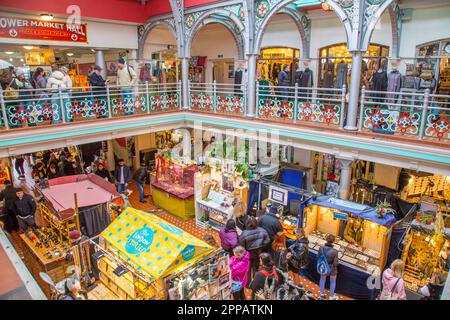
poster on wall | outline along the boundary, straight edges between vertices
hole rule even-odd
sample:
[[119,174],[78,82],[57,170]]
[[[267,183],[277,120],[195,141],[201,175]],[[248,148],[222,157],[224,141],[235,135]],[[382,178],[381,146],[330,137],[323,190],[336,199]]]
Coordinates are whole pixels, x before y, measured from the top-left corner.
[[42,20],[13,17],[0,16],[0,38],[17,39],[40,40],[55,41],[59,41],[81,43],[88,43],[87,32],[87,24],[83,23],[77,24],[68,24],[64,22],[54,21],[42,21]]
[[273,186],[270,186],[269,191],[269,200],[273,202],[275,202],[281,204],[285,206],[287,205],[288,197],[288,191],[285,189]]

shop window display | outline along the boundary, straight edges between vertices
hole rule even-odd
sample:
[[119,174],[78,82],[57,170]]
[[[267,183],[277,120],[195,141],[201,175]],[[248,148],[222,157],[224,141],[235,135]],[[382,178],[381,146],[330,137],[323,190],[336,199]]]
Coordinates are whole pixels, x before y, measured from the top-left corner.
[[271,85],[278,86],[278,75],[287,65],[291,66],[291,72],[290,77],[291,81],[291,85],[294,85],[294,75],[297,68],[296,64],[294,62],[299,59],[300,55],[300,50],[292,48],[275,47],[271,48],[265,48],[261,50],[261,54],[259,58],[258,63],[257,71],[260,78],[259,80],[265,82],[259,84],[266,85]]

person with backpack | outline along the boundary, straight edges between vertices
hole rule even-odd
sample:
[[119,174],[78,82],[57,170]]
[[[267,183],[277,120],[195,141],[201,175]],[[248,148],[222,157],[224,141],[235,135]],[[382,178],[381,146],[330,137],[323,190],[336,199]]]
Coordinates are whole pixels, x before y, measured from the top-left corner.
[[308,246],[309,242],[307,238],[303,229],[298,229],[296,235],[296,241],[288,248],[288,252],[291,254],[291,258],[289,260],[289,268],[294,274],[296,279],[298,274],[305,276],[305,269],[307,268],[309,260],[309,248]]
[[246,300],[244,291],[246,286],[248,282],[248,275],[250,267],[250,253],[245,250],[242,246],[238,246],[233,249],[233,255],[230,259],[230,268],[232,281],[232,285],[231,289],[233,296],[233,300]]
[[222,248],[231,256],[233,255],[233,249],[238,245],[239,239],[236,229],[236,223],[234,219],[229,219],[226,223],[226,225],[220,230],[219,234]]
[[144,185],[147,175],[148,171],[144,163],[141,163],[141,165],[139,169],[135,172],[133,176],[133,180],[136,185],[138,188],[140,197],[140,201],[141,203],[145,203],[146,202],[145,198],[149,197],[145,194],[144,189]]
[[320,276],[320,295],[319,299],[324,301],[325,297],[325,284],[328,277],[330,278],[330,293],[329,300],[338,300],[339,298],[335,293],[337,273],[338,273],[337,267],[339,266],[338,254],[337,250],[333,248],[333,244],[335,240],[335,236],[330,234],[326,238],[326,244],[319,249],[319,253],[317,263],[317,271]]
[[441,272],[437,271],[433,273],[431,277],[431,281],[426,284],[426,285],[419,289],[419,293],[423,295],[424,297],[420,299],[423,300],[440,300],[442,295],[446,280],[446,276]]
[[406,300],[406,294],[404,284],[403,276],[405,264],[401,259],[397,259],[392,262],[389,268],[384,271],[382,277],[382,284],[383,288],[380,294],[379,300]]
[[257,270],[259,266],[259,256],[267,247],[270,243],[270,239],[266,231],[262,228],[259,228],[255,217],[249,216],[246,225],[246,229],[241,234],[239,238],[239,245],[243,246],[247,251],[249,251],[251,256],[250,261],[251,266],[250,273],[250,279],[252,279]]
[[289,252],[286,247],[286,237],[283,232],[278,232],[275,236],[275,238],[272,244],[273,260],[276,268],[280,269],[283,272],[287,273],[289,269],[289,259],[293,256]]
[[[267,232],[269,236],[270,242],[271,243],[274,241],[275,235],[279,232],[283,231],[283,228],[278,217],[276,215],[277,211],[277,207],[275,206],[271,206],[268,213],[267,213],[263,215],[259,218],[258,223],[259,227],[263,228]],[[269,246],[269,254],[271,250]]]
[[271,257],[268,253],[262,253],[259,257],[261,267],[255,275],[253,280],[250,285],[250,289],[252,290],[252,300],[255,300],[256,296],[261,297],[267,298],[277,291],[279,280],[279,276],[277,272],[273,261]]
[[133,68],[128,65],[123,58],[118,59],[117,81],[117,85],[120,86],[120,91],[121,97],[125,104],[126,104],[128,100],[132,98],[132,88],[135,84],[137,80],[137,75]]

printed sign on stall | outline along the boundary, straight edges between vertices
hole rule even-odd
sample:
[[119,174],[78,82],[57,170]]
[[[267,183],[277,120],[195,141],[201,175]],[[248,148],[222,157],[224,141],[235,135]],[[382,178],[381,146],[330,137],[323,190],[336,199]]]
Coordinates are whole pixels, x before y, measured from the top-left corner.
[[4,38],[15,39],[43,40],[54,41],[60,41],[82,43],[88,43],[87,34],[87,24],[68,24],[64,22],[54,21],[46,21],[24,18],[0,16],[0,37]]
[[287,205],[288,197],[288,190],[273,186],[270,186],[269,193],[269,200],[283,205]]

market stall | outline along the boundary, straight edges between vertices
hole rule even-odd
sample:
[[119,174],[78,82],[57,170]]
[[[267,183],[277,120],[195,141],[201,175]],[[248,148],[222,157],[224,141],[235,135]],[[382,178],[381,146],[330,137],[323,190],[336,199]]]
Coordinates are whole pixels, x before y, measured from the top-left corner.
[[155,205],[185,220],[192,218],[195,214],[194,197],[194,178],[195,174],[198,170],[197,164],[186,164],[180,160],[173,159],[168,154],[156,155],[156,169],[154,182],[152,184],[152,196]]
[[201,299],[209,299],[218,295],[225,298],[229,296],[231,283],[230,277],[228,256],[224,256],[202,241],[156,216],[133,208],[128,208],[101,233],[100,242],[101,246],[97,246],[95,256],[97,257],[100,274],[100,281],[114,294],[116,299],[132,300],[139,299],[184,299],[188,300]]
[[[24,253],[25,263],[46,293],[50,296],[50,289],[47,284],[40,279],[39,272],[45,272],[57,282],[65,278],[65,269],[71,264],[64,258],[71,247],[71,242],[69,238],[69,233],[74,230],[78,230],[89,237],[97,235],[110,223],[110,202],[120,197],[113,185],[94,175],[80,175],[57,178],[50,180],[46,183],[36,184],[36,190],[41,198],[38,205],[38,211],[42,224],[42,228],[33,228],[20,235],[22,249]],[[85,273],[88,269],[82,267],[81,271]]]
[[201,172],[196,173],[195,180],[196,224],[206,229],[208,225],[215,229],[219,230],[224,227],[227,220],[233,217],[236,218],[246,214],[246,206],[248,195],[248,184],[245,178],[245,172],[244,167],[231,160],[222,164],[219,162],[206,166]]
[[432,274],[437,271],[448,274],[446,267],[446,252],[448,247],[450,247],[450,228],[445,228],[442,212],[436,211],[429,207],[422,205],[420,210],[417,213],[416,218],[412,221],[404,239],[404,248],[402,258],[405,263],[405,271],[404,278],[406,288],[416,293],[419,288],[430,282]]
[[327,196],[319,196],[315,199],[311,198],[304,209],[302,225],[309,240],[310,256],[310,261],[308,269],[308,276],[312,279],[318,281],[319,276],[316,270],[316,264],[319,248],[325,244],[327,234],[333,234],[336,238],[334,248],[339,252],[338,256],[340,264],[338,271],[337,286],[336,291],[350,297],[358,299],[369,299],[375,297],[375,292],[367,287],[367,279],[372,276],[379,277],[386,263],[392,227],[396,220],[392,213],[385,212],[380,208],[376,210],[368,206]]

